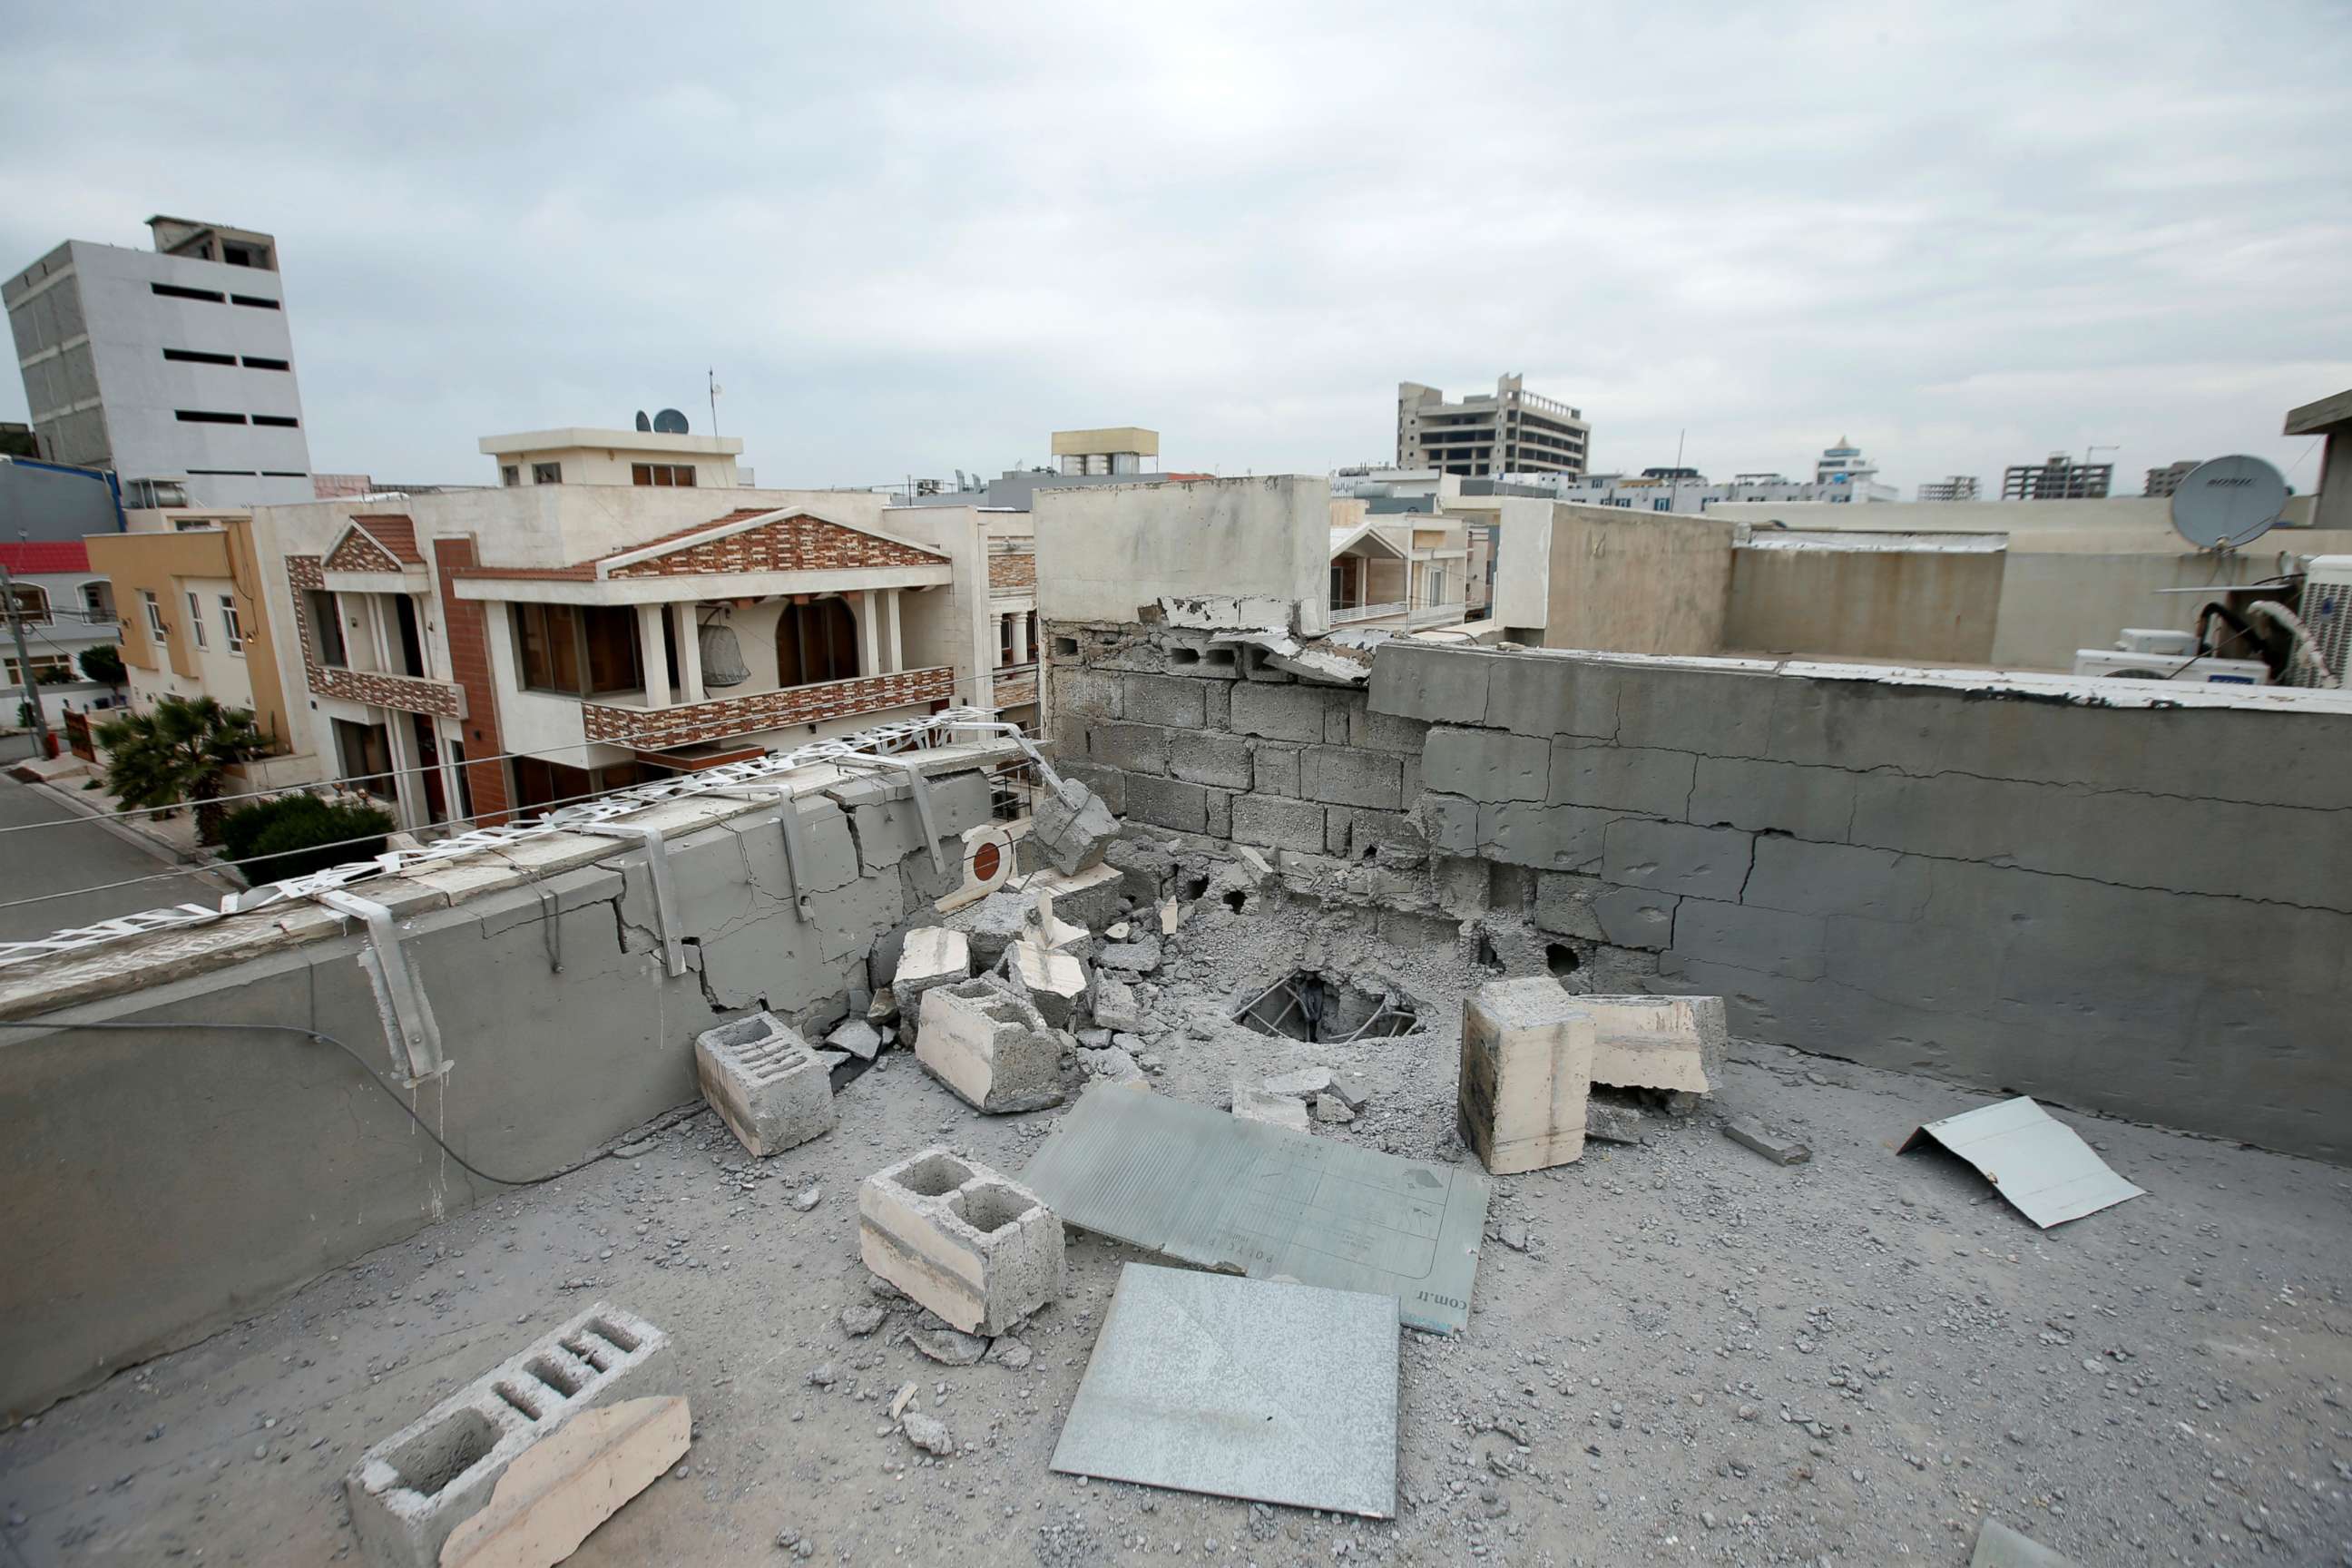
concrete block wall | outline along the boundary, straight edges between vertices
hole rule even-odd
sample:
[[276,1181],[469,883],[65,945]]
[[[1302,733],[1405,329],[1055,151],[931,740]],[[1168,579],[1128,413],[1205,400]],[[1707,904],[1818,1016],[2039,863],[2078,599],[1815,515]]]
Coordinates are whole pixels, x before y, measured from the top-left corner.
[[[478,1181],[443,1156],[341,1052],[291,1034],[178,1030],[176,1021],[294,1025],[334,1035],[386,1078],[396,1078],[355,930],[314,907],[294,906],[282,921],[226,922],[193,938],[101,950],[55,976],[13,968],[0,992],[0,1017],[152,1025],[130,1031],[0,1031],[0,1120],[12,1130],[0,1173],[0,1412],[21,1415],[134,1361],[187,1343],[315,1276],[508,1189]],[[765,1008],[806,1031],[843,1016],[848,990],[886,984],[902,935],[953,882],[932,869],[905,781],[847,780],[778,805],[710,800],[660,805],[638,816],[666,834],[688,972],[667,974],[643,846],[568,834],[520,845],[508,863],[464,860],[427,876],[366,882],[353,889],[395,909],[407,953],[436,1015],[451,1071],[415,1092],[415,1108],[459,1152],[498,1176],[535,1177],[572,1163],[634,1126],[697,1098],[692,1041],[715,1024]],[[929,787],[951,874],[963,833],[991,815],[984,766],[1018,753],[994,745],[939,765]],[[780,821],[784,808],[801,814],[811,915],[799,914]]]
[[2342,781],[2352,774],[2352,712],[2242,707],[2095,705],[2051,692],[1852,679],[1741,661],[1461,649],[1397,638],[1381,647],[1368,691],[1248,679],[1226,681],[1225,718],[1196,731],[1136,721],[1128,680],[1171,670],[1150,627],[1053,627],[1055,737],[1064,764],[1143,822],[1273,851],[1292,889],[1409,915],[1524,914],[1578,964],[1570,984],[1592,989],[1723,994],[1734,1034],[2347,1163],[2352,1152],[2352,847]]

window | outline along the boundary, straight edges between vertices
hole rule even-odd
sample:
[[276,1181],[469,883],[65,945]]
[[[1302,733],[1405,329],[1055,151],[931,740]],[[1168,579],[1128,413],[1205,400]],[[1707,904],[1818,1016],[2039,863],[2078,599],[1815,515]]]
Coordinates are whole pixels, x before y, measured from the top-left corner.
[[110,583],[104,579],[83,584],[79,590],[85,620],[93,625],[111,623],[115,619]]
[[161,614],[159,598],[152,591],[141,590],[145,617],[150,637],[156,645],[162,645],[167,640],[167,630]]
[[1014,638],[1013,634],[1013,619],[1010,615],[997,616],[998,642],[998,662],[1000,666],[1008,666],[1013,663]]
[[50,618],[49,602],[46,589],[37,584],[16,582],[10,585],[16,614],[29,624],[47,624]]
[[244,640],[239,612],[233,595],[220,595],[219,602],[226,635],[227,652],[241,656],[244,650]]
[[208,640],[199,596],[194,591],[188,591],[185,595],[187,605],[190,614],[190,626],[194,647],[199,649],[208,648]]
[[273,310],[277,310],[281,308],[278,300],[239,295],[231,295],[231,301],[237,305]]
[[226,264],[252,268],[271,269],[268,247],[239,242],[223,240],[221,258]]
[[165,348],[162,352],[163,357],[168,362],[234,366],[237,363],[237,356],[231,354]]
[[257,414],[252,416],[251,423],[257,426],[294,428],[299,426],[299,420],[291,416],[269,416]]
[[777,625],[778,685],[784,688],[850,679],[859,675],[856,626],[846,601],[836,595],[785,606]]
[[501,482],[504,487],[510,488],[519,487],[520,482],[520,468],[517,465],[502,465],[500,468]]
[[247,416],[239,413],[195,410],[175,410],[175,420],[184,423],[230,425],[247,425]]
[[[75,682],[80,679],[74,670],[70,658],[51,655],[32,657],[30,663],[33,681],[37,684],[60,684]],[[23,668],[15,657],[5,658],[6,684],[11,688],[21,687],[25,679]]]
[[526,604],[511,606],[520,679],[524,689],[583,698],[643,689],[642,665],[636,637],[636,616],[633,607]]
[[219,292],[156,282],[151,284],[151,290],[155,296],[208,302],[224,302],[224,295]]
[[548,484],[559,484],[562,482],[561,464],[556,461],[532,464],[532,481],[534,485]]
[[275,372],[290,372],[290,363],[286,360],[248,355],[243,358],[242,363],[245,367]]
[[632,481],[635,486],[667,488],[694,488],[697,484],[697,468],[691,464],[665,464],[637,463],[632,465]]
[[391,760],[387,729],[383,725],[368,725],[339,719],[332,721],[339,769],[344,783],[359,792],[386,802],[396,800],[396,779]]
[[321,590],[305,590],[304,603],[310,626],[313,652],[318,663],[325,668],[348,668],[347,651],[337,600],[331,592]]
[[424,678],[427,674],[420,629],[413,599],[404,595],[392,596],[392,603],[395,617],[399,664],[396,672],[415,678]]
[[1653,501],[1654,510],[1663,511],[1671,510],[1671,500],[1667,499],[1657,499]]

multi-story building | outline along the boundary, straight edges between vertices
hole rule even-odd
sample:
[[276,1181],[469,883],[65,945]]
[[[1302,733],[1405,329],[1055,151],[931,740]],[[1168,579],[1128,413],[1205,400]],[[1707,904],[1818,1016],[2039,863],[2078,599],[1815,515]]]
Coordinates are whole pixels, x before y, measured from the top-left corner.
[[70,239],[0,284],[41,455],[52,462],[115,471],[128,495],[161,484],[201,506],[300,501],[311,497],[310,461],[276,241],[268,234],[160,216],[150,219],[152,251]]
[[2041,464],[2011,466],[2005,469],[2001,500],[2047,500],[2104,499],[2110,495],[2114,466],[2109,464],[2075,463],[2068,453],[2055,452]]
[[2198,460],[2179,460],[2162,468],[2153,468],[2147,470],[2143,495],[2151,498],[2168,498],[2176,493],[2181,481],[2200,465]]
[[1458,402],[1448,402],[1440,389],[1411,382],[1399,383],[1397,405],[1396,464],[1401,469],[1433,468],[1451,475],[1489,478],[1525,473],[1583,473],[1587,466],[1591,428],[1577,407],[1524,391],[1520,375],[1501,376],[1494,394],[1467,395]]
[[1776,472],[1746,472],[1727,482],[1713,481],[1696,469],[1686,468],[1652,468],[1636,476],[1618,473],[1574,476],[1550,475],[1512,475],[1507,482],[1510,493],[1633,510],[1696,514],[1720,504],[1744,502],[1885,502],[1897,499],[1895,488],[1873,481],[1866,468],[1813,481],[1792,480]]
[[1053,432],[1049,442],[1060,473],[1072,476],[1093,475],[1139,477],[1158,466],[1160,438],[1157,431],[1138,427],[1108,427]]
[[82,541],[20,542],[0,542],[0,567],[5,568],[26,649],[22,662],[4,618],[0,618],[0,665],[5,667],[5,689],[0,698],[12,720],[25,700],[22,689],[30,679],[50,725],[58,724],[66,709],[88,710],[110,706],[115,695],[107,686],[88,680],[80,668],[79,657],[92,647],[115,641],[114,605],[107,580],[94,566]]
[[643,488],[734,489],[752,483],[735,460],[744,446],[741,439],[644,429],[565,428],[481,437],[478,448],[497,464],[498,482],[508,489],[556,484],[630,486]]
[[1975,476],[1952,475],[1940,481],[1924,482],[1917,487],[1916,499],[1922,502],[1949,502],[1976,501],[1981,499],[1980,480]]

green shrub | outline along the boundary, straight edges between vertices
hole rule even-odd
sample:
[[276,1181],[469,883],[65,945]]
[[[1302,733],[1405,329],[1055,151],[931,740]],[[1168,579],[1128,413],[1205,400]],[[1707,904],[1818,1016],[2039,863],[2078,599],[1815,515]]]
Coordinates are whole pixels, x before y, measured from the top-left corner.
[[221,839],[226,854],[250,885],[280,881],[341,864],[366,859],[384,850],[384,837],[394,826],[389,814],[371,806],[333,805],[314,795],[298,795],[258,803],[228,812],[222,824]]

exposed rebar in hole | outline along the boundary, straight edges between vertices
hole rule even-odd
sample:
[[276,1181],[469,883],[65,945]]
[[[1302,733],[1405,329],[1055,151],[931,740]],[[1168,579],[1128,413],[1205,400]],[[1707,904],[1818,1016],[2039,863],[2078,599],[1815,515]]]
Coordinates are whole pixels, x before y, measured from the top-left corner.
[[1338,974],[1303,970],[1287,976],[1234,1011],[1234,1020],[1262,1035],[1318,1043],[1339,1043],[1365,1038],[1393,1037],[1412,1033],[1418,1028],[1418,1001],[1398,991],[1369,989]]

